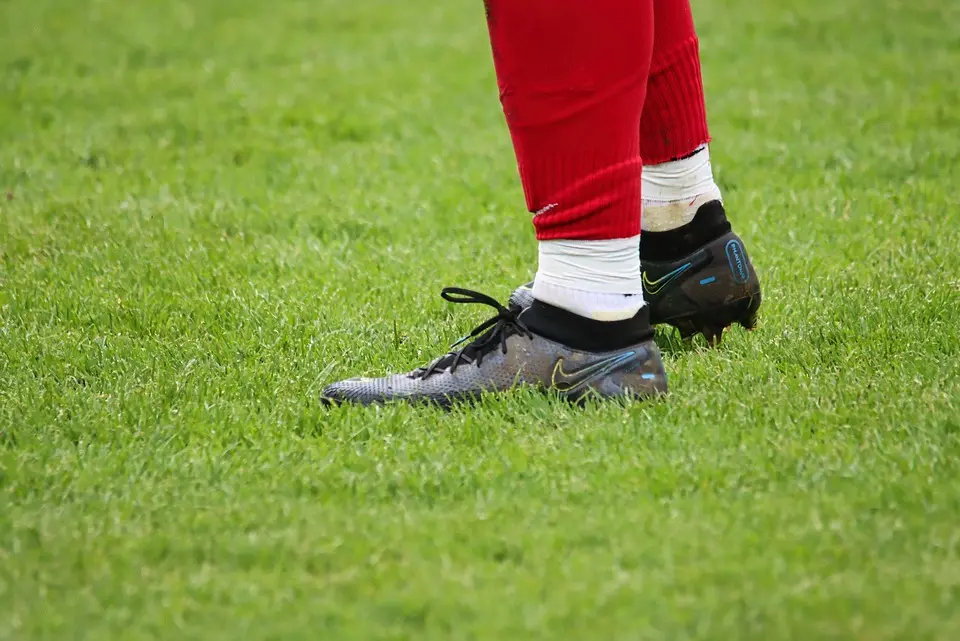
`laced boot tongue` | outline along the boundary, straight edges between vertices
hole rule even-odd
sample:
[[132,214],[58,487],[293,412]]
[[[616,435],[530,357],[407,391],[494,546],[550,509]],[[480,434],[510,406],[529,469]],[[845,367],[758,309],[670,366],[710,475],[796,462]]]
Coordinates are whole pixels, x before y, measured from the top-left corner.
[[[450,287],[443,290],[441,294],[444,299],[454,303],[480,303],[489,305],[498,310],[498,314],[479,325],[469,334],[452,345],[450,352],[427,366],[418,369],[410,374],[414,377],[425,378],[433,373],[455,368],[461,364],[470,364],[476,361],[482,361],[482,357],[499,347],[505,350],[506,340],[511,335],[528,332],[518,317],[519,310],[506,308],[494,299],[484,294],[470,290]],[[475,339],[460,349],[454,348],[471,338]]]
[[[461,342],[454,343],[451,347],[451,351],[438,359],[426,367],[418,369],[415,373],[422,376],[426,374],[445,370],[451,367],[455,362],[459,364],[469,364],[475,361],[479,355],[488,353],[497,346],[498,341],[490,339],[492,334],[499,329],[495,327],[457,351],[453,349]],[[508,328],[503,328],[508,332]]]
[[508,306],[523,309],[529,308],[534,303],[533,290],[533,281],[516,288],[509,297]]

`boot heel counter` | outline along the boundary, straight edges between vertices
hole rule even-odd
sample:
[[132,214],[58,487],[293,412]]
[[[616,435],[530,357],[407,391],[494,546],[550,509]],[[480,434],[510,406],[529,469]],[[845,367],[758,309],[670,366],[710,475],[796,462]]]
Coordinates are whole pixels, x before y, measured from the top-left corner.
[[639,346],[644,352],[643,356],[640,356],[621,372],[618,373],[617,380],[618,386],[628,391],[623,392],[637,396],[644,396],[666,394],[668,389],[666,372],[661,353],[655,341],[651,339]]

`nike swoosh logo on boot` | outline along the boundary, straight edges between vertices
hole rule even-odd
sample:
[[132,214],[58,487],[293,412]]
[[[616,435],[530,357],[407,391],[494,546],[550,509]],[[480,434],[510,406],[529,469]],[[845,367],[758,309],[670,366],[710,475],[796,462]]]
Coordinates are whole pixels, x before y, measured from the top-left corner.
[[692,262],[688,262],[668,273],[656,280],[651,281],[648,276],[647,272],[642,273],[642,282],[644,290],[647,294],[655,295],[661,292],[671,283],[675,280],[692,266]]
[[561,392],[572,392],[609,373],[636,356],[636,351],[629,351],[596,361],[584,367],[568,372],[563,370],[564,358],[560,357],[557,361],[553,370],[551,381],[551,386]]

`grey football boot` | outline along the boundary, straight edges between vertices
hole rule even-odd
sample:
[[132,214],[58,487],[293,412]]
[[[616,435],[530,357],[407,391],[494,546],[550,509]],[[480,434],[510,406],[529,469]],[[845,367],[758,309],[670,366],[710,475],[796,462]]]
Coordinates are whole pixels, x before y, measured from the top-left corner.
[[[760,282],[742,241],[732,230],[720,201],[711,201],[701,206],[692,222],[679,229],[665,232],[642,232],[640,244],[644,297],[650,308],[651,324],[668,324],[677,328],[684,340],[701,332],[710,344],[719,344],[725,327],[737,323],[750,330],[755,327],[761,300]],[[522,308],[533,304],[532,282],[516,288],[509,301]]]
[[[667,381],[660,353],[653,339],[646,306],[633,319],[610,322],[593,321],[535,300],[523,308],[515,305],[506,308],[488,295],[460,288],[445,288],[440,295],[452,303],[483,303],[495,308],[499,312],[453,346],[453,350],[425,366],[407,373],[375,378],[352,378],[328,385],[321,394],[321,400],[329,404],[354,403],[365,405],[393,401],[426,402],[446,406],[523,386],[557,394],[572,401],[581,401],[591,397],[640,399],[666,393]],[[474,339],[463,347],[456,347],[470,339]]]

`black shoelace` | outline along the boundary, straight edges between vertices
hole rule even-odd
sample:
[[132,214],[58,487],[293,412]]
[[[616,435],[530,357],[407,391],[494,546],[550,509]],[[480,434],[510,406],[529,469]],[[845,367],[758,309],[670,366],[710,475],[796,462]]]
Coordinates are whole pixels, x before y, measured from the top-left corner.
[[[507,340],[511,335],[519,334],[533,339],[533,334],[519,318],[521,309],[517,307],[506,307],[493,298],[485,294],[471,290],[453,287],[446,287],[441,292],[441,296],[447,301],[458,304],[465,303],[470,304],[479,303],[491,306],[497,310],[497,315],[480,324],[469,334],[451,345],[451,351],[428,365],[411,373],[411,377],[426,378],[435,373],[448,369],[453,373],[461,363],[481,365],[483,358],[499,345],[502,353],[507,354]],[[459,349],[453,349],[472,338],[476,339]]]

